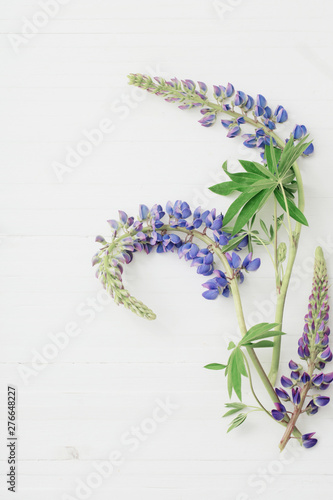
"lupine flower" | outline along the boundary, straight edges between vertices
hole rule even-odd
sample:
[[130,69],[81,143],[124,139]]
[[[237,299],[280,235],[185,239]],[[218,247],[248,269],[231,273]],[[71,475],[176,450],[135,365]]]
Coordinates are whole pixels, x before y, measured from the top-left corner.
[[[155,318],[154,313],[139,301],[131,296],[124,288],[122,280],[123,265],[132,262],[134,253],[144,251],[147,255],[155,248],[158,253],[177,252],[179,258],[183,258],[196,268],[197,273],[210,278],[203,286],[207,289],[203,294],[204,298],[212,300],[221,295],[228,297],[230,293],[230,279],[237,279],[240,283],[245,279],[242,270],[253,271],[259,267],[260,259],[252,259],[252,253],[248,254],[243,261],[235,251],[229,256],[234,275],[228,278],[223,272],[215,268],[214,255],[214,249],[222,247],[240,235],[233,236],[223,230],[223,216],[214,210],[203,210],[199,207],[192,212],[188,203],[178,199],[175,203],[167,202],[165,209],[157,203],[151,208],[143,204],[139,206],[139,216],[137,221],[134,217],[130,217],[124,212],[119,210],[119,220],[108,220],[109,224],[112,229],[112,239],[109,244],[102,235],[97,236],[96,241],[104,246],[93,258],[92,265],[98,265],[97,276],[107,290],[114,298],[117,304],[123,304],[141,316],[151,319]],[[192,241],[194,234],[200,227],[207,239],[209,230],[211,244],[207,247],[201,248]],[[248,238],[246,234],[234,250],[238,251],[247,246]],[[185,81],[185,85],[191,86],[190,82]],[[175,233],[180,229],[180,234]]]
[[[331,399],[327,396],[323,395],[319,392],[327,389],[333,380],[333,372],[326,374],[322,372],[328,362],[332,360],[332,353],[328,343],[330,331],[327,325],[329,317],[328,292],[328,281],[325,261],[322,250],[319,246],[316,251],[312,292],[309,298],[308,312],[305,317],[305,324],[302,335],[298,342],[298,353],[301,359],[307,362],[306,370],[302,364],[291,360],[289,366],[291,373],[290,378],[282,375],[281,383],[284,388],[276,388],[276,395],[284,401],[290,401],[294,406],[294,414],[297,418],[303,410],[309,415],[315,415],[320,408],[326,406]],[[302,436],[303,447],[309,448],[317,444],[317,439],[312,439],[313,433]],[[286,434],[281,442],[284,447],[286,440],[290,439],[290,430],[287,426]],[[276,410],[272,410],[272,415],[275,419]],[[291,389],[291,394],[284,389]],[[306,399],[310,395],[310,402]],[[307,406],[303,408],[307,400]]]
[[280,403],[275,403],[276,409],[273,409],[271,412],[272,415],[275,420],[280,421],[284,420],[285,416],[287,415],[287,411],[285,407]]
[[317,444],[317,439],[314,438],[313,440],[312,436],[316,433],[312,432],[314,433],[310,433],[302,435],[302,443],[305,448],[310,448]]
[[[129,77],[129,83],[145,89],[149,92],[162,96],[168,102],[178,103],[180,109],[185,110],[195,107],[201,107],[201,112],[203,116],[198,122],[205,127],[211,127],[216,121],[216,110],[209,106],[209,102],[207,97],[208,87],[204,82],[198,82],[198,89],[197,91],[195,81],[187,79],[181,81],[174,77],[169,81],[159,77],[152,78],[148,76],[139,74],[131,74]],[[271,109],[267,104],[266,98],[260,94],[257,95],[256,99],[242,91],[238,91],[234,94],[234,87],[230,82],[226,86],[218,85],[213,85],[213,94],[218,103],[221,107],[222,112],[228,113],[238,107],[242,115],[242,123],[246,122],[246,114],[252,111],[259,130],[264,126],[268,131],[276,129],[276,124],[286,122],[288,118],[288,114],[283,106],[277,106],[273,114]],[[263,149],[265,145],[269,145],[271,140],[270,134],[263,131],[263,136],[259,139],[255,130],[255,134],[245,134],[249,136],[245,138],[244,145],[249,148],[259,147]],[[228,129],[227,137],[233,138],[241,133],[240,124],[237,119],[221,119],[222,125]],[[297,138],[302,131],[303,137],[306,133],[306,128],[303,124],[293,131]],[[303,153],[306,157],[313,153],[314,149],[312,144]],[[276,146],[275,138],[272,145]],[[230,99],[234,95],[233,101]]]

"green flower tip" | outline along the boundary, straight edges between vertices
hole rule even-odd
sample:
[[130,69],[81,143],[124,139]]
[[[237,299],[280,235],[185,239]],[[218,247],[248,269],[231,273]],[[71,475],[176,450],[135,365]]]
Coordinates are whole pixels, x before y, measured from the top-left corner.
[[315,251],[315,257],[316,261],[325,261],[324,254],[322,248],[319,246],[318,246]]

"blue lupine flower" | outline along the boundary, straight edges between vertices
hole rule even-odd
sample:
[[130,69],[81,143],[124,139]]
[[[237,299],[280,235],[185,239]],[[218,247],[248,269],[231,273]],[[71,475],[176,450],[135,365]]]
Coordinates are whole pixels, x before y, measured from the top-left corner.
[[303,131],[300,125],[296,125],[292,133],[295,140],[297,140],[301,139],[303,135]]
[[201,92],[205,94],[207,91],[208,90],[207,85],[203,82],[198,81],[199,89],[200,87]]
[[254,109],[254,114],[258,117],[262,116],[264,113],[264,108],[260,106],[256,105]]
[[119,211],[119,217],[120,221],[122,224],[126,224],[128,218],[127,214],[123,211],[119,210],[118,213]]
[[232,138],[233,138],[240,134],[241,130],[239,126],[235,126],[228,130],[228,132],[227,137]]
[[263,108],[265,108],[267,103],[266,99],[265,98],[265,97],[260,94],[258,94],[256,99],[256,103],[258,107],[259,106]]
[[222,118],[221,123],[224,126],[222,127],[228,128],[235,122],[232,120],[227,120],[223,119]]
[[[157,203],[151,209],[142,203],[139,207],[139,216],[137,221],[134,217],[128,217],[125,212],[119,210],[119,221],[108,220],[113,232],[112,246],[101,236],[96,237],[96,241],[106,246],[93,257],[93,265],[100,265],[96,275],[101,280],[103,285],[115,299],[119,303],[125,303],[128,296],[126,290],[119,294],[118,289],[124,289],[122,281],[123,264],[129,264],[133,259],[134,253],[143,251],[148,255],[156,247],[156,253],[177,252],[179,257],[189,261],[192,267],[196,267],[197,273],[211,278],[202,285],[207,289],[203,294],[204,298],[214,301],[220,294],[227,298],[230,293],[230,282],[222,271],[214,269],[214,244],[207,248],[201,248],[195,243],[185,240],[169,228],[185,228],[188,232],[186,238],[192,234],[189,232],[202,226],[205,234],[208,229],[217,245],[226,245],[232,239],[240,235],[232,236],[223,230],[223,214],[217,214],[216,210],[202,210],[199,206],[194,210],[193,215],[188,203],[178,200],[174,203],[167,202],[165,209]],[[235,267],[232,279],[236,279],[241,283],[245,276],[241,273],[242,265],[251,270],[251,264],[257,269],[256,260],[252,261],[252,255],[248,255],[242,262],[237,253],[233,252],[230,258]],[[132,298],[133,302],[126,304],[130,309],[151,319],[156,316],[141,303]],[[238,244],[236,251],[240,250],[248,245],[248,238],[246,234]],[[167,213],[169,221],[164,223],[164,217]],[[164,229],[165,224],[169,225],[168,230]],[[106,260],[109,267],[105,270]],[[107,259],[102,258],[103,252]],[[185,84],[191,86],[190,81]],[[239,123],[244,122],[240,118]]]
[[276,409],[272,409],[271,413],[274,419],[280,422],[280,421],[284,420],[285,416],[287,415],[287,411],[285,407],[280,403],[275,403]]
[[290,364],[288,365],[291,370],[296,370],[300,368],[298,367],[302,366],[292,360],[288,363]]
[[276,121],[279,123],[284,123],[288,118],[288,114],[286,110],[281,106],[278,108],[280,108],[277,114],[276,115]]
[[222,92],[222,90],[221,86],[219,86],[213,85],[214,92],[214,96],[218,98],[221,96]]
[[301,400],[301,395],[300,388],[298,387],[294,388],[292,388],[292,400],[294,404],[295,405],[299,405]]
[[264,109],[264,115],[263,115],[265,119],[270,119],[272,115],[272,111],[270,107],[266,106]]
[[210,113],[205,115],[204,116],[199,122],[202,126],[209,127],[213,125],[215,123],[216,119],[216,114],[214,113]]
[[254,105],[254,100],[252,96],[248,95],[247,98],[246,104],[244,106],[245,111],[247,112],[253,109]]
[[303,153],[303,155],[307,156],[311,155],[314,151],[314,146],[312,142],[305,150]]
[[330,402],[330,398],[326,396],[324,396],[318,395],[313,398],[313,400],[316,405],[317,406],[321,407],[325,406]]
[[260,258],[256,258],[252,260],[252,252],[248,254],[243,261],[242,268],[249,272],[254,271],[256,271],[260,266],[261,262]]
[[226,97],[228,98],[232,96],[234,92],[234,88],[232,84],[230,83],[228,83],[226,88],[225,93]]
[[[328,281],[325,260],[322,251],[320,247],[316,251],[315,267],[312,292],[309,298],[308,312],[305,316],[305,323],[302,335],[298,342],[298,353],[300,358],[307,361],[307,372],[302,365],[292,360],[288,363],[291,371],[291,377],[281,376],[281,383],[285,389],[291,389],[291,396],[283,389],[276,389],[276,394],[282,400],[292,402],[295,408],[293,415],[301,410],[309,415],[313,415],[317,413],[320,407],[324,407],[330,402],[330,398],[321,394],[311,394],[311,390],[320,391],[326,390],[333,381],[333,372],[325,374],[321,371],[332,358],[332,354],[328,342],[330,332],[327,323],[329,318],[328,291]],[[316,444],[318,440],[312,439],[313,433],[303,435],[302,439],[304,447],[309,448]],[[294,132],[296,136],[304,132],[300,125]],[[303,411],[305,398],[312,397]],[[315,369],[321,372],[314,373]]]
[[249,147],[247,148],[252,148],[257,147],[257,140],[254,134],[243,134],[242,137],[247,139],[243,142],[244,146]]
[[288,394],[284,389],[280,388],[276,388],[275,391],[277,395],[281,400],[286,401],[290,401],[290,398]]
[[293,386],[293,384],[292,380],[284,376],[282,376],[281,379],[281,383],[285,388],[289,388]]
[[95,242],[99,242],[100,243],[105,244],[107,243],[103,236],[100,235],[96,236],[95,241]]
[[317,439],[314,438],[313,440],[312,436],[316,433],[314,432],[312,433],[310,433],[302,435],[302,443],[305,448],[310,448],[316,445],[317,443]]
[[145,220],[147,217],[149,213],[149,208],[145,205],[140,205],[139,208],[139,215],[140,219]]

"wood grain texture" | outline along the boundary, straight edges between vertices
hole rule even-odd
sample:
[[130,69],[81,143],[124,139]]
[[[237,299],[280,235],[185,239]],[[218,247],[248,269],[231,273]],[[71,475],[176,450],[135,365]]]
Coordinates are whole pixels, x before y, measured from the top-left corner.
[[[295,123],[305,123],[315,140],[316,155],[301,164],[306,194],[306,214],[311,228],[304,230],[287,306],[281,370],[296,353],[296,340],[301,331],[311,280],[312,255],[317,244],[324,244],[331,273],[333,268],[333,231],[330,219],[333,208],[331,151],[333,66],[331,59],[333,6],[329,0],[316,3],[309,0],[266,2],[259,0],[170,0],[166,2],[123,0],[16,1],[0,3],[0,97],[1,103],[0,144],[2,155],[0,198],[0,304],[1,338],[0,361],[0,445],[1,498],[11,498],[4,481],[7,470],[5,442],[7,384],[15,384],[19,392],[18,424],[19,475],[17,500],[93,498],[97,500],[205,500],[212,497],[227,500],[279,500],[282,494],[309,500],[315,495],[332,495],[332,406],[302,423],[303,432],[318,431],[320,446],[307,452],[292,446],[282,457],[277,450],[281,430],[262,415],[251,419],[237,431],[226,435],[228,422],[221,418],[227,398],[224,375],[201,369],[206,363],[226,361],[228,341],[239,336],[231,299],[207,303],[201,298],[201,279],[187,264],[170,255],[138,256],[125,272],[128,288],[157,312],[157,321],[148,323],[106,300],[90,266],[90,257],[96,250],[94,235],[108,233],[107,219],[114,217],[119,208],[135,215],[139,203],[153,204],[181,198],[193,204],[225,210],[227,203],[206,189],[224,179],[220,164],[226,159],[237,169],[237,159],[254,155],[237,140],[228,140],[218,123],[212,130],[199,127],[197,111],[183,112],[157,98],[127,86],[126,75],[133,71],[204,80],[209,84],[230,82],[252,95],[263,93],[271,105],[284,104],[291,118],[284,130],[286,137]],[[258,249],[263,265],[241,288],[247,324],[272,320],[274,303],[272,274],[267,257]],[[113,128],[59,180],[55,167],[106,119]],[[123,461],[110,466],[110,454],[118,449]],[[268,401],[258,380],[254,377],[259,396]],[[265,367],[269,367],[269,352],[260,353]],[[98,485],[97,470],[102,470],[106,475]],[[76,332],[66,344],[64,332]],[[162,410],[168,400],[173,410]],[[252,400],[247,388],[244,399]],[[43,26],[30,28],[35,21]],[[142,437],[133,437],[136,428]]]

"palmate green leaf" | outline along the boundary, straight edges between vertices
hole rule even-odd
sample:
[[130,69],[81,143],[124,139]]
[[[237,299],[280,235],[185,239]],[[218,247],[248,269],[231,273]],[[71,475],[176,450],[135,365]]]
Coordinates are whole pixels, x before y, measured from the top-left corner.
[[227,431],[228,433],[235,428],[239,426],[246,420],[247,416],[247,414],[243,413],[241,414],[239,414],[232,422]]
[[[253,215],[262,207],[274,190],[274,186],[273,188],[263,190],[256,194],[250,199],[246,202],[239,214],[235,223],[232,234],[238,233],[246,224]],[[247,194],[246,192],[242,194]]]
[[247,408],[247,405],[246,405],[242,403],[228,403],[224,405],[228,408],[232,408],[232,409],[226,412],[222,417],[227,417],[236,413],[240,412],[242,409]]
[[210,363],[212,364],[205,365],[204,368],[214,370],[222,370],[226,368],[228,366],[226,365],[225,365],[217,363]]
[[[291,199],[287,198],[287,203],[290,217],[291,217],[298,222],[304,225],[308,226],[308,223],[306,218],[303,213],[302,213]],[[285,201],[282,193],[279,189],[275,189],[274,194],[278,202],[283,209],[283,210],[287,211]]]

